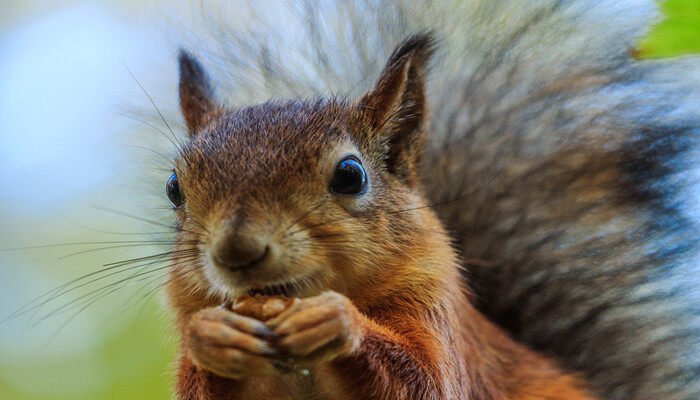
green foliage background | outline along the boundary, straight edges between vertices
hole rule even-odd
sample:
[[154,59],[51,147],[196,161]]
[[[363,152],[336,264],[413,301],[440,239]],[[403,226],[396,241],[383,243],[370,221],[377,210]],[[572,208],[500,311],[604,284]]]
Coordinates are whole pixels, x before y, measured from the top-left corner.
[[671,57],[691,53],[700,53],[700,0],[668,0],[662,3],[661,8],[665,18],[662,22],[653,27],[649,35],[640,42],[638,55],[643,58],[654,58]]
[[[96,351],[79,353],[45,359],[39,349],[30,357],[20,359],[0,354],[0,398],[18,400],[51,399],[63,400],[90,399],[159,399],[169,398],[175,349],[175,342],[169,329],[167,313],[158,301],[151,300],[143,307],[137,307],[122,315],[105,329],[95,328],[100,336]],[[666,18],[650,30],[649,35],[640,42],[637,55],[642,58],[660,58],[700,52],[700,0],[668,0],[661,5]],[[60,278],[67,280],[75,276],[64,270]],[[76,241],[89,239],[77,237]]]

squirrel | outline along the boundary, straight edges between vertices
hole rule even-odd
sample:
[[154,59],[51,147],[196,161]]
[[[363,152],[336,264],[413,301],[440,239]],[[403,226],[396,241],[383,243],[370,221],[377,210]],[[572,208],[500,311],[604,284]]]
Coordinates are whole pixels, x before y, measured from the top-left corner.
[[[222,26],[212,5],[211,18],[232,71],[212,76],[190,51],[179,51],[179,100],[188,134],[165,189],[177,215],[177,252],[197,252],[197,260],[174,261],[166,289],[180,342],[176,392],[179,399],[317,398],[350,399],[695,399],[700,392],[697,381],[696,280],[697,227],[682,205],[699,129],[697,57],[663,61],[635,61],[628,50],[653,13],[653,2],[573,1],[451,1],[432,3],[306,2],[301,15],[306,27],[292,35],[256,20],[261,28]],[[326,95],[365,81],[375,83],[358,96]],[[290,42],[305,50],[286,60],[274,48]],[[219,99],[215,82],[230,90],[228,106]],[[378,77],[365,80],[388,53]]]
[[[553,362],[515,342],[475,309],[460,278],[456,251],[419,188],[421,148],[426,131],[425,68],[434,42],[428,33],[407,38],[392,54],[375,88],[356,103],[334,100],[275,102],[233,111],[219,108],[212,98],[203,67],[187,52],[180,55],[180,94],[182,110],[192,137],[180,155],[170,194],[181,220],[180,249],[185,251],[193,241],[200,243],[206,266],[180,279],[175,276],[169,288],[183,342],[178,391],[183,399],[235,398],[436,399],[538,398],[559,399],[591,399],[578,379],[561,371]],[[294,299],[283,312],[265,323],[217,305],[241,294],[275,292]],[[312,371],[307,379],[287,378],[275,365],[280,362]]]

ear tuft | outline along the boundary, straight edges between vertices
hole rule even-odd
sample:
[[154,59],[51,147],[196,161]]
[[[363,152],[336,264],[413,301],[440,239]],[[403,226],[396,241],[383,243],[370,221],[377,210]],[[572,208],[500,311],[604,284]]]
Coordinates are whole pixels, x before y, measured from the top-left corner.
[[387,159],[389,170],[411,185],[418,180],[418,166],[424,140],[423,126],[427,112],[427,104],[425,83],[426,67],[435,49],[435,38],[430,32],[424,32],[407,38],[393,51],[374,89],[360,100],[359,107],[369,124],[374,138],[388,144]]
[[436,45],[436,41],[433,34],[429,32],[425,32],[408,37],[394,50],[387,63],[388,66],[401,64],[401,60],[408,57],[414,64],[416,68],[424,69],[426,64],[434,53]]
[[208,75],[202,66],[196,58],[185,50],[180,49],[178,57],[180,78],[179,83],[180,106],[191,136],[195,135],[206,123],[217,108],[214,98],[214,91],[209,79]]

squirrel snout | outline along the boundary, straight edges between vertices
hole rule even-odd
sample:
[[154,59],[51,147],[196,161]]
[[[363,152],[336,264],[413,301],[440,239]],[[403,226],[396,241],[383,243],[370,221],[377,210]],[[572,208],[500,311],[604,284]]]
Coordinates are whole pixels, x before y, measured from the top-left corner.
[[232,271],[239,271],[251,269],[257,267],[268,256],[270,249],[268,243],[255,236],[250,235],[232,234],[217,240],[211,248],[211,257],[217,266],[228,269]]

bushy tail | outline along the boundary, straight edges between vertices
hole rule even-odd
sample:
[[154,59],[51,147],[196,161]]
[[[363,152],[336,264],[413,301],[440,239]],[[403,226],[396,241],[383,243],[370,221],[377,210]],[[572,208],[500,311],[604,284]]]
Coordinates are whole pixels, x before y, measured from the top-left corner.
[[300,1],[266,8],[240,2],[219,7],[203,2],[190,47],[215,69],[215,79],[232,106],[282,97],[341,94],[358,95],[369,88],[392,48],[409,34],[428,29],[437,33],[441,51],[430,75],[431,137],[426,153],[425,182],[432,201],[439,203],[460,198],[435,208],[457,238],[482,310],[523,342],[560,359],[565,367],[583,372],[599,395],[608,399],[699,399],[698,368],[697,229],[684,206],[693,180],[693,159],[700,127],[700,60],[691,57],[667,61],[635,61],[630,55],[636,40],[655,16],[654,1],[587,0],[379,1]]

